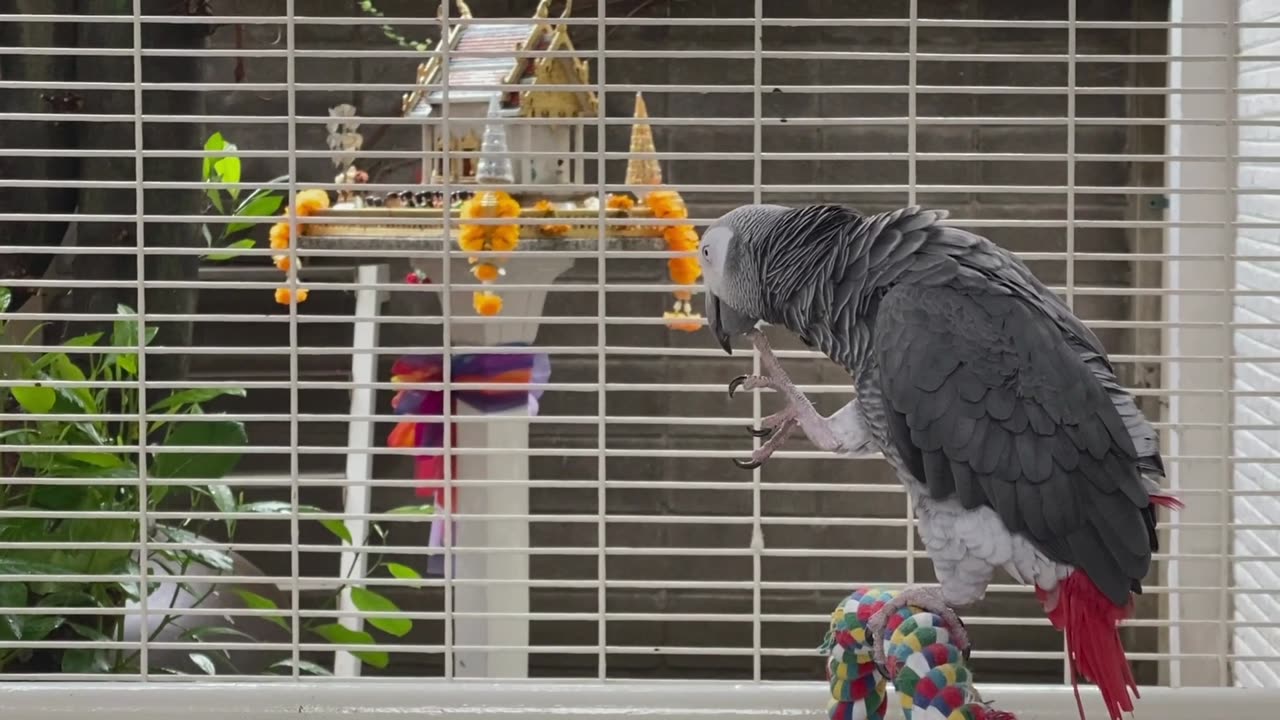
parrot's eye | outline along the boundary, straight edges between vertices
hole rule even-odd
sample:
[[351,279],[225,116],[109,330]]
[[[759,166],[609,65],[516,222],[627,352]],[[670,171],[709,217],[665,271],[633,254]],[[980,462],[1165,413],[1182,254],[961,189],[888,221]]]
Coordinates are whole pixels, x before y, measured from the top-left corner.
[[709,258],[710,254],[710,250],[709,246],[703,246],[702,250],[702,254],[704,258]]

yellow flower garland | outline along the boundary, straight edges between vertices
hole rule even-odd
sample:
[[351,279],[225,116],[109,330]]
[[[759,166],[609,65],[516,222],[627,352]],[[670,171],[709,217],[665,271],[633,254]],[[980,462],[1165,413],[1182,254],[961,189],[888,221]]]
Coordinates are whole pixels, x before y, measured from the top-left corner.
[[[539,231],[544,235],[553,236],[561,236],[566,234],[572,229],[570,225],[557,223],[548,223],[538,226]],[[553,216],[554,210],[549,200],[544,199],[538,201],[535,206],[535,210],[539,213],[549,217]]]
[[[460,225],[459,246],[464,252],[473,253],[484,251],[509,252],[515,250],[519,243],[520,228],[518,224],[484,225],[464,223]],[[477,194],[462,204],[461,213],[463,220],[489,217],[508,218],[518,218],[521,214],[520,204],[504,191],[484,191]],[[502,311],[502,298],[489,290],[473,292],[473,307],[478,314],[488,316],[496,315]],[[470,257],[471,272],[479,281],[487,285],[495,283],[504,272],[498,264],[489,260],[481,261],[474,257]]]
[[[702,327],[701,316],[692,312],[691,299],[693,290],[678,290],[673,293],[676,299],[672,310],[663,313],[669,328],[694,333]],[[688,215],[687,207],[678,192],[665,190],[656,190],[647,194],[643,201],[657,219],[686,219]],[[698,247],[699,237],[693,225],[675,225],[663,227],[663,236],[667,249],[672,252],[695,253]],[[697,283],[701,275],[701,269],[695,256],[682,256],[668,260],[669,277],[675,284],[691,286]]]
[[[308,189],[297,192],[295,204],[297,217],[301,218],[315,215],[318,211],[330,208],[330,200],[327,192],[321,189]],[[269,229],[269,245],[271,249],[286,251],[291,247],[290,239],[289,222],[277,222]],[[309,294],[306,288],[298,288],[295,297],[288,287],[279,287],[273,295],[277,304],[287,305],[295,301],[299,303],[305,302]],[[286,274],[292,265],[290,255],[286,254],[273,255],[273,261],[276,268]],[[297,258],[297,268],[300,272],[302,266],[301,259]],[[287,207],[283,216],[288,217]]]

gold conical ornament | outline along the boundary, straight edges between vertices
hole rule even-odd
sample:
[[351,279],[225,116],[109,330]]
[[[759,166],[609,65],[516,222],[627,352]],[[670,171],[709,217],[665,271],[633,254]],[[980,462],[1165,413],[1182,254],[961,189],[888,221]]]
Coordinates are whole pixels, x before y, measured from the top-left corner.
[[[657,157],[640,158],[632,156],[628,161],[626,180],[626,185],[660,185],[662,181],[662,171]],[[633,126],[630,141],[630,153],[657,153],[651,129],[648,123],[637,122]],[[648,119],[647,107],[641,93],[637,91],[635,100],[634,119],[639,120]]]

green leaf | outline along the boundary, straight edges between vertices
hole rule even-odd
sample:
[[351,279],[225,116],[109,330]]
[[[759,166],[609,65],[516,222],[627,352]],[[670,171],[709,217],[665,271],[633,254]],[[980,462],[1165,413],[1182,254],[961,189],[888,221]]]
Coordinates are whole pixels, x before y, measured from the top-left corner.
[[[204,145],[204,150],[210,152],[216,152],[224,149],[226,145],[225,140],[220,132],[214,132],[206,141]],[[203,158],[202,179],[207,182],[211,179],[213,169],[215,160],[214,156],[207,156]]]
[[[228,486],[221,484],[210,484],[207,488],[212,499],[219,512],[226,513],[232,513],[236,512],[237,506],[236,499]],[[235,520],[232,518],[226,518],[225,523],[228,529],[228,537],[234,533]]]
[[[283,203],[283,197],[272,191],[259,189],[249,196],[237,207],[233,213],[236,217],[269,217],[278,212]],[[223,237],[231,237],[238,233],[253,227],[255,223],[248,223],[241,222],[227,224],[223,232]]]
[[189,404],[196,405],[205,403],[222,396],[246,397],[246,391],[241,388],[193,388],[173,393],[152,405],[148,410],[149,415],[168,411],[174,408]]
[[57,616],[32,616],[28,615],[19,617],[19,631],[16,639],[29,642],[42,640],[64,624],[65,618]]
[[75,572],[70,568],[45,562],[30,561],[11,557],[0,557],[0,576],[13,575],[55,575]]
[[182,636],[198,641],[203,642],[205,638],[215,636],[223,636],[239,638],[251,643],[258,643],[259,640],[248,634],[235,628],[220,626],[204,626],[191,629]]
[[76,622],[68,621],[66,624],[84,639],[99,642],[108,642],[113,640],[110,637],[93,627]]
[[[269,513],[288,513],[292,511],[291,503],[280,501],[258,501],[239,506],[240,512]],[[342,521],[335,519],[319,519],[318,522],[332,534],[350,545],[353,541],[350,531]],[[298,505],[298,514],[322,513],[327,512],[320,508],[308,505]]]
[[[227,261],[241,256],[241,253],[231,252],[208,253],[202,257],[206,260],[216,262]],[[229,250],[250,249],[256,246],[256,241],[252,239],[246,238],[227,244],[223,250]]]
[[63,343],[63,347],[87,347],[94,346],[103,336],[104,332],[96,332],[79,335],[67,340]]
[[0,287],[0,313],[5,313],[9,308],[12,301],[12,294],[9,288]]
[[23,608],[27,607],[27,587],[24,583],[18,582],[5,582],[0,584],[0,608]]
[[[157,453],[151,470],[154,477],[166,479],[219,479],[224,477],[239,463],[240,453],[204,453],[186,451],[179,453]],[[171,425],[163,443],[165,447],[179,446],[194,447],[206,446],[219,447],[244,447],[247,443],[247,436],[243,423],[232,421],[188,421]]]
[[11,437],[20,437],[20,436],[36,434],[34,430],[26,428],[20,428],[3,431],[0,431],[0,440],[5,440]]
[[317,521],[326,529],[341,540],[348,544],[352,544],[353,540],[352,536],[346,525],[342,521],[334,519],[326,519]]
[[[296,665],[301,673],[308,673],[321,676],[332,676],[332,672],[325,668],[313,662],[302,660],[298,660]],[[291,659],[285,659],[272,664],[266,669],[273,670],[278,668],[283,669],[291,669],[295,666],[295,662]]]
[[[241,178],[241,162],[239,158],[233,155],[229,155],[218,160],[214,164],[214,171],[218,176],[221,182],[234,185],[240,182]],[[232,187],[227,190],[233,200],[238,197],[240,190],[236,187]]]
[[112,469],[118,468],[125,465],[125,461],[117,455],[110,453],[68,453],[62,456],[69,460],[99,468]]
[[[212,547],[198,547],[194,549],[186,548],[179,550],[162,550],[178,559],[190,558],[215,570],[230,572],[234,566],[233,560],[226,551]],[[164,525],[156,525],[155,532],[157,539],[163,542],[188,545],[208,545],[209,541],[185,529]]]
[[11,388],[12,395],[25,412],[33,414],[46,414],[53,408],[57,398],[57,392],[52,388],[37,384],[30,386],[19,386]]
[[197,667],[203,672],[208,675],[217,675],[216,667],[212,659],[203,653],[191,652],[188,656]]
[[[355,645],[376,645],[375,639],[366,632],[354,630],[336,623],[315,626],[312,630],[332,644]],[[387,652],[373,651],[349,651],[355,656],[367,664],[377,668],[385,668],[390,661]]]
[[[350,592],[352,601],[356,608],[362,612],[379,613],[400,613],[401,611],[391,600],[380,594],[362,587],[351,587]],[[368,617],[364,620],[376,628],[397,637],[402,637],[412,630],[413,624],[411,620],[404,618]]]
[[79,649],[66,649],[62,657],[61,668],[62,673],[106,673],[110,671],[110,665],[103,650]]
[[395,578],[402,579],[412,579],[416,580],[422,577],[417,571],[412,568],[402,564],[393,562],[386,564],[387,569]]
[[[248,590],[234,589],[233,591],[246,605],[249,609],[262,610],[278,610],[279,608],[277,604],[269,598],[263,596]],[[291,631],[289,623],[282,617],[278,615],[268,615],[264,617],[287,631]]]
[[246,201],[236,208],[234,215],[238,217],[267,217],[275,215],[283,204],[284,197],[271,190],[257,191],[246,199]]

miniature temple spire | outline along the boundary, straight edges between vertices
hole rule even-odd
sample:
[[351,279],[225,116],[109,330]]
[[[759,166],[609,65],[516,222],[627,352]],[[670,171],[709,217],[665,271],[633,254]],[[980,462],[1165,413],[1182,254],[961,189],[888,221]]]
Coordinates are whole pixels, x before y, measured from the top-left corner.
[[[643,158],[631,157],[628,161],[626,180],[626,185],[662,185],[662,172],[657,158]],[[633,126],[630,141],[630,153],[656,153],[656,148],[649,123],[637,122]],[[641,93],[637,91],[635,103],[634,117],[637,121],[648,119],[647,107]]]
[[[515,180],[513,166],[508,153],[507,135],[503,124],[496,122],[490,122],[485,125],[482,137],[479,158],[475,175],[477,183],[512,184]],[[494,94],[491,98],[487,116],[491,121],[499,119],[499,108],[498,95]]]

